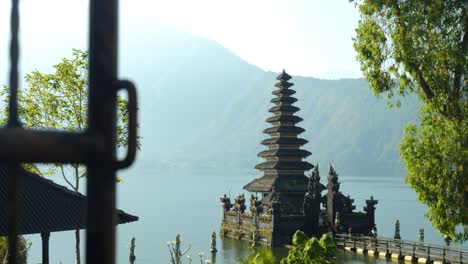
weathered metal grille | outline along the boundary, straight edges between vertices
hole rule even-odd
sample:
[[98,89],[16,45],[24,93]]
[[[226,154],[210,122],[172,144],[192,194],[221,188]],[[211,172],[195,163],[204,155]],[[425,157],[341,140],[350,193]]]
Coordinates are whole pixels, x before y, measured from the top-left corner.
[[[9,82],[10,96],[8,121],[6,127],[0,129],[0,160],[8,162],[9,178],[8,199],[8,242],[9,250],[8,263],[16,264],[18,224],[19,216],[18,193],[21,187],[19,168],[21,162],[69,163],[81,163],[87,165],[88,175],[87,185],[88,205],[86,236],[86,263],[115,263],[116,187],[116,170],[130,166],[135,158],[136,148],[136,90],[131,82],[117,80],[117,64],[118,0],[90,0],[89,57],[89,87],[88,128],[83,132],[76,133],[53,131],[38,131],[22,128],[18,115],[17,96],[18,92],[19,28],[19,0],[12,0],[11,15],[10,63]],[[121,88],[128,92],[129,134],[127,155],[124,160],[118,161],[116,157],[116,107],[117,93]]]

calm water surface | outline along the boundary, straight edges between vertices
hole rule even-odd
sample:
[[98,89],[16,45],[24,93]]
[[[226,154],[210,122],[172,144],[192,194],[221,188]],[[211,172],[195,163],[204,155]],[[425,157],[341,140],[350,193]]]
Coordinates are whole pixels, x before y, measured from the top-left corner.
[[[197,257],[197,252],[204,252],[209,258],[210,235],[213,230],[219,230],[222,213],[219,198],[225,193],[235,196],[241,193],[241,187],[259,174],[253,170],[242,173],[235,173],[223,171],[197,172],[180,170],[163,171],[144,169],[138,163],[136,168],[120,173],[125,182],[118,184],[118,207],[141,218],[138,222],[119,226],[117,244],[118,263],[127,263],[131,237],[136,236],[136,264],[157,263],[170,263],[166,242],[173,240],[178,232],[182,235],[183,249],[191,244],[190,255]],[[404,183],[403,177],[361,177],[340,175],[341,190],[355,199],[356,210],[362,211],[366,199],[372,195],[379,200],[376,212],[377,229],[380,236],[393,237],[395,219],[400,219],[402,238],[416,240],[419,228],[424,228],[426,241],[441,244],[442,240],[424,217],[425,207],[417,202],[415,193]],[[51,233],[50,244],[51,263],[74,263],[74,232]],[[238,258],[249,254],[248,244],[230,239],[223,239],[218,238],[218,252],[216,256],[216,264],[226,264],[235,263]],[[341,251],[337,257],[339,263],[388,263],[371,257],[358,256]],[[41,263],[40,235],[34,235],[27,238],[33,243],[29,257],[29,263]],[[280,249],[274,253],[281,256],[286,252]],[[325,175],[322,171],[322,183],[325,183]],[[60,178],[52,178],[60,183]]]

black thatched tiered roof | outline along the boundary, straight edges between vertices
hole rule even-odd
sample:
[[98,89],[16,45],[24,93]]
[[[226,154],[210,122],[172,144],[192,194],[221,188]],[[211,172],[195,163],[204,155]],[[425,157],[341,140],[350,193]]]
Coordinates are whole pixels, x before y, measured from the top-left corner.
[[309,141],[297,137],[306,130],[295,125],[304,119],[294,115],[301,109],[292,105],[297,99],[291,96],[296,92],[290,88],[294,83],[287,82],[292,78],[284,70],[276,79],[280,81],[273,86],[279,88],[271,93],[277,96],[270,101],[276,105],[269,110],[274,115],[265,121],[273,124],[273,126],[262,131],[271,137],[260,142],[269,148],[257,155],[267,160],[254,167],[264,172],[264,176],[256,179],[243,188],[251,192],[270,192],[273,188],[278,191],[306,192],[308,179],[304,176],[304,172],[313,168],[313,165],[302,160],[312,153],[300,148]]
[[[86,205],[87,197],[77,192],[72,191],[49,180],[27,171],[21,169],[21,186],[19,194],[20,205],[20,219],[18,225],[18,232],[21,234],[30,234],[73,230],[86,228]],[[8,175],[6,165],[0,162],[0,236],[7,236],[7,207]],[[116,210],[117,224],[122,224],[137,221],[138,217],[124,212],[120,210]]]

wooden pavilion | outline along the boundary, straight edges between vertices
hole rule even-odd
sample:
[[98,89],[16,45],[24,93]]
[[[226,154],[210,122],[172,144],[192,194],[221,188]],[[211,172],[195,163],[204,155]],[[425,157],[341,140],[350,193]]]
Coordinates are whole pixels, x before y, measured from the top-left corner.
[[[19,213],[18,233],[23,235],[28,234],[41,234],[42,242],[42,264],[49,264],[49,238],[51,232],[69,231],[86,228],[87,197],[77,192],[72,191],[66,188],[36,174],[22,170],[20,179],[21,185],[19,192]],[[0,162],[0,236],[7,236],[7,187],[8,175],[6,165]],[[139,217],[126,213],[121,210],[117,210],[117,223],[122,224],[137,221]]]

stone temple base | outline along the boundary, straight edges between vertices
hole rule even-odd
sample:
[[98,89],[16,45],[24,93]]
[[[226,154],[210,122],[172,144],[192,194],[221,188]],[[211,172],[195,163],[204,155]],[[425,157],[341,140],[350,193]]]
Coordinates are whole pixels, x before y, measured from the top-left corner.
[[240,214],[235,211],[230,211],[225,214],[221,227],[220,233],[221,235],[237,239],[249,241],[270,246],[275,246],[291,244],[292,242],[292,237],[297,230],[303,228],[304,216],[283,216],[275,218],[271,215],[267,214],[253,215],[249,213]]

